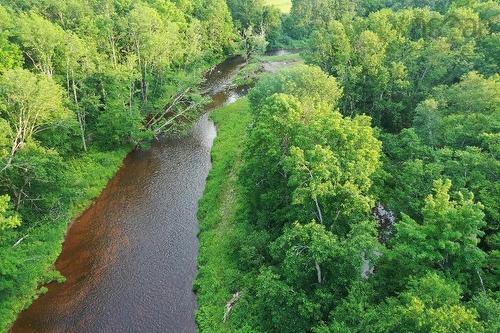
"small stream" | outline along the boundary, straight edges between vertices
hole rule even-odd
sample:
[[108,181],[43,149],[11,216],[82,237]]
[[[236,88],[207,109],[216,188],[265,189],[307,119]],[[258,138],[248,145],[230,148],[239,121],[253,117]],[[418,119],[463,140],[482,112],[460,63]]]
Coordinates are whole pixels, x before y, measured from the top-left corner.
[[[64,284],[50,283],[48,293],[36,300],[30,308],[22,313],[12,329],[13,333],[30,332],[92,332],[96,333],[141,332],[197,332],[195,317],[197,305],[192,287],[197,271],[198,239],[197,203],[203,192],[210,167],[210,150],[216,134],[215,126],[205,113],[185,138],[157,141],[149,151],[134,151],[127,156],[122,167],[93,205],[82,214],[71,226],[66,237],[62,253],[55,266],[68,279]],[[230,59],[218,66],[208,75],[205,90],[213,99],[207,110],[219,107],[239,99],[239,92],[231,88],[232,79],[242,66],[243,60],[237,57]]]
[[[211,167],[210,152],[216,133],[216,128],[205,113],[186,137],[158,141],[147,151],[133,151],[126,158],[123,165],[92,206],[73,222],[67,233],[62,252],[56,263],[56,267],[68,280],[64,283],[52,283],[48,285],[49,291],[34,302],[31,307],[22,313],[12,328],[13,333],[75,332],[82,333],[116,333],[129,332],[190,333],[198,331],[195,320],[197,304],[192,288],[197,271],[197,259],[199,244],[197,236],[199,229],[196,215],[199,201],[203,193],[208,173]],[[204,90],[212,99],[207,111],[232,103],[246,93],[245,89],[233,89],[232,84],[233,78],[244,65],[242,57],[233,57],[218,66],[208,74]],[[269,55],[284,55],[292,52],[280,50]]]

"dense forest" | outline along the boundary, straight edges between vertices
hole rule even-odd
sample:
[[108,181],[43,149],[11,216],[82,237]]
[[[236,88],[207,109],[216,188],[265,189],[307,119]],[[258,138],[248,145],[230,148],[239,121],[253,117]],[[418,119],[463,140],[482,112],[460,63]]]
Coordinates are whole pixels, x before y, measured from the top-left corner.
[[[360,332],[496,332],[500,331],[499,274],[499,220],[500,184],[499,180],[500,78],[500,5],[495,1],[403,1],[293,0],[290,14],[282,17],[280,36],[268,42],[302,46],[305,64],[262,77],[244,102],[214,114],[222,135],[214,148],[214,170],[200,207],[201,231],[200,271],[197,282],[200,306],[198,322],[202,332]],[[237,123],[229,113],[239,111],[248,128],[243,138],[231,139],[228,134]],[[227,179],[217,165],[237,176]],[[252,1],[237,1],[247,6]]]
[[195,287],[199,301],[198,324],[201,332],[312,332],[316,333],[393,332],[500,332],[500,180],[500,5],[494,0],[291,0],[291,8],[283,1],[243,0],[0,0],[0,331],[7,331],[21,311],[46,290],[45,283],[65,280],[54,268],[69,222],[95,199],[132,149],[147,149],[153,140],[165,136],[182,135],[204,111],[207,101],[203,89],[204,74],[225,58],[239,54],[249,63],[267,49],[299,48],[305,63],[262,76],[244,99],[213,114],[220,132],[213,154],[213,167],[200,209],[200,271]]

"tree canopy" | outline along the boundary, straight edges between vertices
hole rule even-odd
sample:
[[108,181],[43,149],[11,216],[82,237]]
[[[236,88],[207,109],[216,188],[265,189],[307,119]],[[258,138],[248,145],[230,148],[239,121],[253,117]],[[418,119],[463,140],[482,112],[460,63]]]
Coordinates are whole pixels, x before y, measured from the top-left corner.
[[230,264],[238,266],[238,279],[233,272],[226,288],[240,297],[227,323],[216,327],[228,332],[480,332],[496,332],[499,328],[499,215],[498,141],[500,108],[498,77],[498,21],[500,6],[494,1],[325,1],[295,0],[289,15],[284,17],[282,27],[285,38],[306,46],[301,54],[307,64],[262,77],[248,95],[253,118],[248,129],[241,159],[234,167],[238,170],[238,205],[233,228],[241,231],[225,244]]
[[[225,130],[217,154],[239,152],[214,168],[228,193],[209,191],[214,207],[203,204],[201,215],[210,215],[210,223],[231,231],[225,241],[209,244],[214,251],[206,254],[207,243],[201,243],[202,265],[212,260],[225,270],[210,272],[218,281],[205,280],[196,287],[207,293],[234,294],[230,302],[199,300],[204,322],[199,329],[212,332],[302,332],[325,333],[440,332],[498,332],[500,328],[499,144],[500,116],[500,4],[490,0],[293,0],[290,14],[283,13],[266,0],[0,0],[0,331],[7,331],[19,312],[46,290],[42,284],[63,278],[53,269],[69,220],[95,198],[132,148],[146,148],[154,138],[184,133],[202,113],[207,101],[201,89],[205,73],[225,57],[241,54],[248,62],[261,60],[263,51],[284,47],[300,47],[304,63],[262,76],[250,90],[242,118],[232,113],[231,121],[249,124],[244,134],[242,123]],[[226,311],[226,315],[207,320],[207,315]],[[235,215],[224,216],[229,208]]]

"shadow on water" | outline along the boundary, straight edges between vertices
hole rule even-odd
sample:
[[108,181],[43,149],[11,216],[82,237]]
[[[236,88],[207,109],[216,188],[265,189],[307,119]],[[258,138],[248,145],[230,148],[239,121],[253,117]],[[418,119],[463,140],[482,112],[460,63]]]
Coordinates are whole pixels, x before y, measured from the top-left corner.
[[[186,137],[163,140],[154,144],[149,151],[134,151],[127,156],[121,169],[109,183],[95,203],[73,222],[65,240],[62,253],[55,266],[68,279],[64,284],[52,283],[48,286],[49,291],[34,302],[30,308],[22,313],[12,329],[14,333],[35,332],[196,332],[195,314],[197,305],[192,285],[197,270],[198,238],[197,203],[202,194],[210,167],[210,150],[217,131],[205,113]],[[236,101],[245,91],[232,90],[231,85],[232,79],[243,65],[243,60],[237,57],[230,59],[213,69],[207,76],[205,91],[214,98],[207,111]]]

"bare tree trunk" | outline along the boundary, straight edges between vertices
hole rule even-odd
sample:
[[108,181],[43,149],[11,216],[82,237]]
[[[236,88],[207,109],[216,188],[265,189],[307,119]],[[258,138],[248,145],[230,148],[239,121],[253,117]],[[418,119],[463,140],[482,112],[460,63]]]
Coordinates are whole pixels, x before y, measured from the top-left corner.
[[140,49],[139,42],[136,40],[135,44],[137,57],[138,64],[141,75],[141,89],[142,99],[144,103],[147,101],[146,92],[146,82],[145,84],[146,79],[145,74],[146,76],[146,67],[145,63],[143,66],[143,62],[141,58],[141,54]]
[[315,203],[318,214],[318,217],[321,224],[323,224],[323,219],[322,212],[320,208],[319,203],[316,196],[314,196],[314,199],[313,197]]
[[483,292],[486,292],[484,285],[483,280],[479,272],[480,271],[476,269],[476,272],[479,278]]
[[23,146],[24,142],[27,137],[28,133],[27,125],[28,121],[23,117],[24,113],[22,110],[19,119],[19,123],[16,127],[16,135],[13,142],[11,147],[11,151],[6,164],[0,171],[2,172],[10,167],[15,156],[18,150]]
[[131,80],[129,87],[129,113],[131,116],[132,112],[132,108],[133,92],[133,83]]
[[318,262],[315,259],[315,266],[317,274],[317,279],[319,284],[322,284],[323,281],[322,276],[322,272]]
[[14,243],[12,247],[16,247],[17,246],[25,239],[30,235],[28,234],[26,234],[26,235],[22,237]]
[[113,34],[110,34],[109,36],[109,40],[111,48],[112,54],[112,58],[113,68],[116,68],[117,63],[116,50],[114,38]]
[[[321,209],[316,195],[313,195],[313,199],[315,203],[318,215],[319,220],[322,225],[323,223],[323,218]],[[313,180],[313,175],[310,169],[306,167],[309,173],[311,180]]]
[[188,107],[187,107],[181,112],[171,118],[166,121],[162,125],[155,129],[154,128],[155,134],[155,136],[159,135],[165,127],[171,124],[175,121],[175,119],[183,115],[187,112],[191,110],[197,106],[197,104],[193,103],[193,104]]
[[233,295],[230,301],[226,304],[225,311],[223,319],[223,322],[226,322],[229,317],[232,310],[237,301],[239,300],[241,296],[241,291],[240,293],[239,291],[234,294]]
[[85,120],[85,116],[84,111],[80,110],[79,104],[74,76],[73,70],[72,72],[72,88],[74,101],[77,108],[77,113],[79,124],[81,135],[82,142],[83,146],[85,152],[87,152],[87,147],[85,135],[85,126],[86,128]]
[[167,107],[165,109],[161,114],[157,114],[150,119],[146,125],[147,128],[153,128],[153,126],[163,119],[164,116],[168,114],[172,109],[174,107],[179,103],[182,99],[191,89],[192,88],[187,88],[184,92],[177,95],[170,105]]
[[80,130],[83,147],[84,151],[87,152],[87,147],[85,135],[85,128],[84,124],[85,120],[84,119],[84,115],[82,115],[82,113],[79,109],[78,114],[78,118]]
[[147,64],[148,63],[144,62],[144,71],[143,76],[144,94],[144,102],[147,103],[148,99],[148,90],[147,73]]

